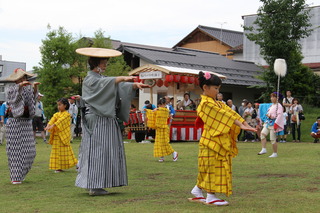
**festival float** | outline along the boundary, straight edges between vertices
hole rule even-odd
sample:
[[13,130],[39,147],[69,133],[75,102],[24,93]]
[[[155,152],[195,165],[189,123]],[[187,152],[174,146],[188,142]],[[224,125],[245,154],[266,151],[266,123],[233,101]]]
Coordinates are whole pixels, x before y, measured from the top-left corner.
[[[174,98],[174,100],[178,100],[177,98],[183,96],[184,93],[191,91],[200,98],[202,91],[199,87],[198,74],[201,70],[190,69],[184,68],[159,65],[147,64],[131,71],[128,75],[136,76],[135,82],[142,82],[151,86],[149,89],[144,89],[144,99],[149,100],[156,105],[158,98],[158,91],[165,91],[166,95]],[[170,126],[170,141],[197,141],[201,138],[202,129],[195,126],[195,121],[197,116],[195,110],[177,110]],[[147,128],[145,116],[144,118],[144,112],[138,111],[134,113],[130,113],[129,121],[125,124],[128,135],[128,139],[131,139],[134,132],[136,142],[140,142],[150,135],[153,136],[152,129]],[[222,79],[227,78],[220,74],[205,70],[218,76]],[[144,100],[139,100],[139,105],[141,106]],[[176,109],[176,101],[173,104],[174,109]]]

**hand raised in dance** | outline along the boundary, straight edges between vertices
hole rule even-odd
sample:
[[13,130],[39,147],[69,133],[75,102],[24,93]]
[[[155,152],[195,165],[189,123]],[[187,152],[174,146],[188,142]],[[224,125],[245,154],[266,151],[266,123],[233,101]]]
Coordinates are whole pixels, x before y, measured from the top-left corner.
[[22,87],[27,85],[31,85],[32,84],[28,81],[23,81],[19,83],[19,86]]
[[148,88],[152,87],[150,85],[141,83],[135,82],[133,86],[134,86],[135,89],[139,89]]

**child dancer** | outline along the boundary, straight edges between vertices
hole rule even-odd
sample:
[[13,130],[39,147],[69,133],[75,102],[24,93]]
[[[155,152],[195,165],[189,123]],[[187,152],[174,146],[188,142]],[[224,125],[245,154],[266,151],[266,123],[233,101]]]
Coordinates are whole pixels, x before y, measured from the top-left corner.
[[[216,97],[219,92],[220,87],[222,83],[220,78],[208,72],[199,72],[199,83],[200,87],[203,91],[200,104],[197,109],[198,121],[200,118],[204,125],[202,136],[199,142],[198,169],[197,185],[192,189],[191,194],[195,197],[187,199],[192,202],[199,202],[214,206],[228,205],[227,201],[217,198],[215,194],[218,193],[223,193],[229,196],[232,192],[232,157],[236,156],[238,152],[236,144],[237,137],[241,129],[256,132],[256,130],[248,125],[241,116],[226,105],[216,100]],[[207,192],[207,198],[204,198],[203,191]]]
[[77,165],[77,160],[74,155],[73,151],[70,144],[70,126],[71,124],[70,115],[68,111],[69,107],[69,101],[65,98],[60,98],[57,103],[59,112],[55,113],[49,122],[45,129],[51,133],[49,143],[53,146],[51,151],[49,169],[55,170],[55,174],[63,171],[63,169],[67,169]]
[[156,133],[154,147],[154,157],[160,157],[159,162],[163,162],[164,160],[164,156],[166,156],[172,154],[173,156],[173,161],[177,161],[178,159],[178,154],[177,152],[173,150],[172,146],[169,144],[170,140],[169,127],[168,123],[169,115],[169,111],[166,107],[166,101],[164,98],[160,99],[158,103],[158,107],[154,111],[147,109],[148,127],[156,129]]

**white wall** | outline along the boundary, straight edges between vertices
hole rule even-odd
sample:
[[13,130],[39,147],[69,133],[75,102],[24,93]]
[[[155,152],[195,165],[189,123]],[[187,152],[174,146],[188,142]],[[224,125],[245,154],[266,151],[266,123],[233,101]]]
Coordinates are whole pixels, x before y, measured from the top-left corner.
[[[300,43],[302,46],[302,53],[304,57],[302,63],[320,63],[320,27],[319,29],[320,23],[320,6],[316,6],[311,8],[310,15],[311,15],[310,22],[314,30],[310,36],[306,38],[301,40]],[[259,65],[268,65],[262,58],[260,54],[260,50],[259,46],[254,43],[255,42],[249,41],[244,35],[243,50],[243,60],[253,62]],[[248,16],[244,16],[244,26],[252,26],[254,21],[257,16],[255,15],[250,15]]]

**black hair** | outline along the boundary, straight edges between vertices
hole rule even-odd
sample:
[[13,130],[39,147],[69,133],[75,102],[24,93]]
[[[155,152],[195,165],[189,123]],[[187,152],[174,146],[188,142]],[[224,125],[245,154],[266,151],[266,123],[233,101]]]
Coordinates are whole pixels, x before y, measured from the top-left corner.
[[146,109],[150,109],[153,110],[152,104],[148,104],[147,106],[146,104]]
[[205,85],[210,86],[220,86],[222,83],[221,79],[217,76],[213,74],[209,73],[210,74],[210,78],[208,79],[205,78],[205,73],[201,71],[199,73],[199,78],[198,76],[199,81],[199,85],[202,90],[203,90],[203,86]]
[[69,102],[67,98],[61,98],[56,102],[59,102],[66,106],[66,108],[64,109],[68,110],[70,106]]
[[183,97],[186,97],[184,96],[188,95],[190,99],[190,94],[188,93],[184,93]]
[[158,105],[162,105],[166,104],[166,99],[165,98],[161,98],[160,100],[159,98]]
[[92,70],[97,67],[98,67],[101,61],[104,60],[108,59],[108,58],[92,57],[91,56],[88,60],[88,63],[90,67],[90,70]]
[[143,103],[148,104],[150,104],[150,102],[151,101],[147,100]]
[[318,118],[317,116],[317,120],[319,120],[320,119],[320,115]]

